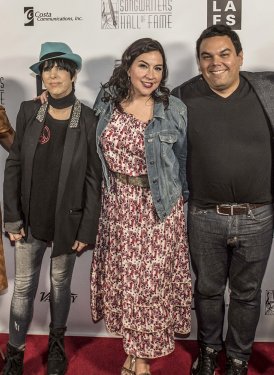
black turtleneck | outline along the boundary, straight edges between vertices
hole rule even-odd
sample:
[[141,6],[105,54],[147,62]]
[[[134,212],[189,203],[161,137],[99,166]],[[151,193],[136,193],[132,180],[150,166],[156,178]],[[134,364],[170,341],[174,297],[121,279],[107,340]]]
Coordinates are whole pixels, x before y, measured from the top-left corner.
[[73,88],[72,91],[66,96],[58,99],[54,98],[49,94],[48,95],[48,102],[51,107],[58,109],[63,109],[71,106],[74,105],[76,99],[75,95],[75,91]]
[[[55,227],[55,213],[59,176],[67,128],[69,120],[56,120],[48,113],[46,116],[45,123],[38,142],[33,163],[32,184],[30,202],[30,226],[32,234],[35,238],[42,240],[49,241],[53,240]],[[73,91],[67,96],[60,99],[55,99],[48,95],[48,102],[52,107],[60,109],[69,107],[73,105],[76,99]]]

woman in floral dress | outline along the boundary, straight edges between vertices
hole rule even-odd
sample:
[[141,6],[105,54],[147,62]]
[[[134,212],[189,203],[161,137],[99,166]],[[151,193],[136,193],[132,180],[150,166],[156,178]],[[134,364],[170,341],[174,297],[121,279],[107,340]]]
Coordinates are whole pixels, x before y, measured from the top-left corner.
[[102,205],[98,235],[91,268],[91,311],[94,322],[104,318],[109,331],[122,336],[124,349],[128,356],[121,370],[121,374],[150,374],[150,359],[167,355],[174,350],[174,333],[188,334],[190,330],[191,285],[188,252],[183,205],[188,194],[186,180],[186,106],[179,100],[169,95],[169,90],[164,86],[168,75],[164,51],[160,43],[149,38],[142,38],[131,44],[124,53],[120,65],[115,68],[109,81],[103,86],[94,106],[96,113],[99,117],[97,132],[98,152],[103,164],[104,177]]

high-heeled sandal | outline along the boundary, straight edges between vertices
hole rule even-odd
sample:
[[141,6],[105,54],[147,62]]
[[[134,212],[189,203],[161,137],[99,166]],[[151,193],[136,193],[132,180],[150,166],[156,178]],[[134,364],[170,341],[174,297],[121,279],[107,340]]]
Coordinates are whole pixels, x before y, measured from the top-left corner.
[[[143,372],[137,375],[152,375],[150,371],[148,372]],[[137,356],[135,360],[138,359],[142,359],[138,357]]]
[[[121,375],[135,375],[135,367],[136,357],[132,355],[128,355],[127,359],[126,360],[124,365],[121,370]],[[126,367],[126,363],[129,359],[129,367]]]

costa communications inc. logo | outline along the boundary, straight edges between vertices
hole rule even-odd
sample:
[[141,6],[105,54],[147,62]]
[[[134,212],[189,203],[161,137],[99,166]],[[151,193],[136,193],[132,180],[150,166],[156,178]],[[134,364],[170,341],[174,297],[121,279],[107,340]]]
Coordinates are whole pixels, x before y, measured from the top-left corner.
[[34,8],[32,7],[24,7],[24,11],[25,19],[24,26],[34,26]]
[[173,4],[173,0],[129,0],[101,0],[101,28],[104,29],[168,29],[172,28]]
[[265,297],[265,315],[274,315],[274,290],[266,290]]
[[51,11],[42,11],[34,9],[34,7],[24,7],[24,18],[25,16],[24,26],[32,26],[36,25],[41,22],[68,22],[83,21],[83,17],[78,15],[68,16],[60,15],[56,15]]
[[224,24],[229,26],[235,30],[241,30],[242,6],[242,0],[207,0],[207,26],[218,24]]

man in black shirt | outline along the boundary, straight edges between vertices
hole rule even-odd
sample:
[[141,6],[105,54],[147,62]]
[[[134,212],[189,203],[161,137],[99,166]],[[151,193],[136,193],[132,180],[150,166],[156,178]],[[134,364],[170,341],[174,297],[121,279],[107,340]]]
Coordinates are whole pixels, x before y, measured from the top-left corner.
[[198,64],[202,74],[174,89],[172,94],[182,99],[188,107],[188,177],[190,192],[188,225],[190,249],[192,264],[196,277],[194,294],[198,326],[198,338],[200,345],[200,353],[192,368],[192,375],[213,375],[217,364],[217,356],[222,347],[224,312],[224,294],[228,279],[230,292],[230,302],[228,312],[228,328],[225,341],[227,359],[226,366],[226,375],[246,374],[260,312],[261,286],[272,243],[273,221],[272,142],[274,123],[274,72],[257,73],[239,72],[243,59],[242,47],[238,35],[229,27],[220,25],[210,27],[203,31],[196,44]]

